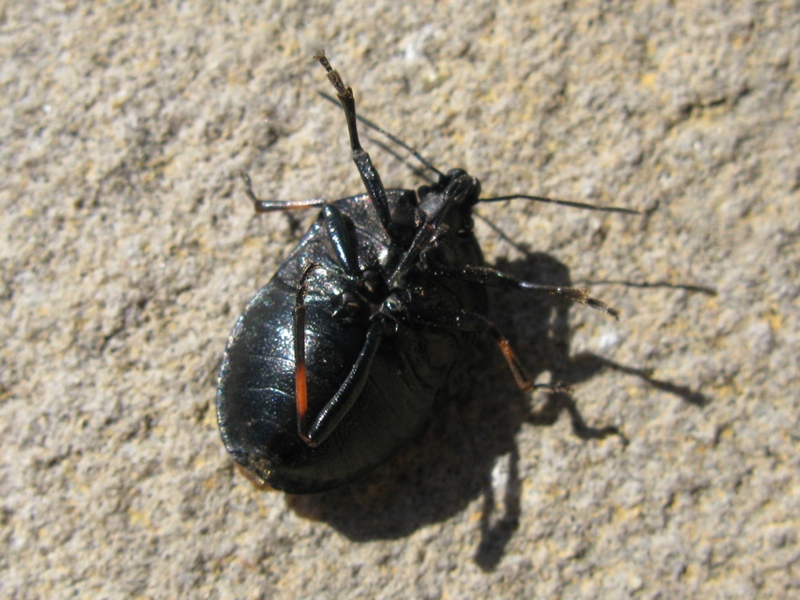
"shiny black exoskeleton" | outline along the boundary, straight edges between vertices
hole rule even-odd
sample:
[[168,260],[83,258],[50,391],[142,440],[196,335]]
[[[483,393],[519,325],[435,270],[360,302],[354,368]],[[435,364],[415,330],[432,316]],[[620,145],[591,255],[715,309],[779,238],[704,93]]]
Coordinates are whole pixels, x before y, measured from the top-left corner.
[[257,200],[247,176],[243,176],[257,212],[322,207],[321,214],[271,280],[249,304],[231,332],[219,375],[216,410],[223,443],[236,461],[259,480],[291,494],[323,491],[353,480],[378,465],[419,432],[430,415],[436,397],[476,334],[487,331],[495,338],[521,388],[534,388],[504,339],[488,319],[487,285],[558,294],[616,314],[581,290],[545,286],[519,281],[485,266],[472,226],[472,209],[480,200],[480,182],[460,169],[438,172],[438,183],[413,190],[385,189],[367,153],[359,145],[353,95],[322,54],[316,57],[326,69],[345,112],[353,156],[367,193],[332,202],[313,200],[289,202]]

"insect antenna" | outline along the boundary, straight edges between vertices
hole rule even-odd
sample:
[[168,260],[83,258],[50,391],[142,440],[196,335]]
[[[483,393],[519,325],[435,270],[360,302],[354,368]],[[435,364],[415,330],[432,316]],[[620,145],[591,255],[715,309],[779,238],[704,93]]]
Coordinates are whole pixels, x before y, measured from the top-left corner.
[[[391,141],[409,152],[427,168],[435,173],[440,177],[446,176],[430,162],[426,159],[415,149],[404,142],[400,139],[363,116],[356,114],[356,118],[370,128],[385,136]],[[321,91],[319,93],[322,97],[338,106],[339,102],[331,96]]]
[[639,211],[622,207],[608,206],[599,206],[586,203],[548,198],[540,196],[520,194],[502,196],[487,198],[481,198],[479,202],[497,202],[518,199],[524,199],[534,201],[559,205],[573,208],[629,214],[641,214]]

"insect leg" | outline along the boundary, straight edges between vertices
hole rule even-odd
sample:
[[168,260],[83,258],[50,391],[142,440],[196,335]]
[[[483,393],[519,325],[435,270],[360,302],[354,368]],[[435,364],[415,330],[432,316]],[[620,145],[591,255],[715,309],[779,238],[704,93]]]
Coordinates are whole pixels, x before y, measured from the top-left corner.
[[[356,119],[360,121],[370,128],[385,136],[391,141],[409,152],[414,157],[421,162],[424,167],[434,172],[442,179],[446,175],[438,169],[429,161],[422,156],[419,152],[397,137],[361,115],[356,114]],[[336,104],[336,100],[324,92],[318,92],[321,96],[330,102]],[[388,152],[400,160],[404,160],[398,154],[387,147],[380,145]]]
[[298,286],[293,314],[295,373],[295,397],[298,433],[303,440],[308,441],[305,435],[308,409],[307,380],[307,374],[305,354],[305,327],[306,315],[305,298],[308,287],[308,278],[313,270],[319,267],[316,263],[310,263],[304,270]]
[[306,316],[305,297],[307,292],[309,275],[320,266],[311,262],[305,269],[301,278],[296,297],[294,312],[295,394],[298,434],[302,440],[310,446],[315,447],[324,441],[335,429],[341,420],[345,416],[361,393],[370,373],[373,360],[383,336],[383,324],[376,320],[367,331],[364,344],[350,372],[338,390],[312,421],[309,420],[308,407],[307,372],[305,354],[305,326]]
[[488,332],[497,344],[511,371],[517,385],[524,392],[528,392],[534,389],[546,389],[552,392],[566,392],[570,390],[565,386],[556,385],[534,384],[532,379],[524,368],[511,347],[510,342],[501,333],[495,323],[480,314],[456,310],[445,310],[419,306],[415,306],[415,300],[413,297],[404,304],[401,310],[393,314],[397,319],[419,326],[463,331]]
[[262,200],[256,197],[253,191],[251,179],[245,172],[239,173],[245,184],[245,190],[247,195],[253,203],[255,208],[256,212],[264,212],[294,210],[298,210],[323,206],[327,204],[327,200],[318,198],[313,199],[281,201],[282,200]]
[[338,262],[347,274],[355,277],[361,274],[358,261],[358,249],[356,241],[351,234],[344,216],[339,208],[334,205],[326,205],[323,209],[323,214],[326,230]]
[[372,369],[373,360],[383,338],[383,324],[375,321],[367,331],[364,344],[350,372],[340,387],[312,422],[308,423],[305,412],[301,418],[298,411],[298,431],[301,438],[310,446],[314,447],[320,444],[330,435],[352,407],[360,395]]
[[338,71],[333,69],[327,59],[323,50],[315,57],[326,70],[329,80],[336,90],[338,98],[345,113],[353,159],[357,168],[384,230],[391,237],[392,221],[386,192],[379,175],[366,151],[361,147],[358,135],[355,104],[353,93],[351,87],[346,87]]
[[552,286],[519,280],[512,276],[495,269],[477,266],[451,267],[439,263],[428,256],[424,256],[423,263],[428,273],[435,275],[480,283],[486,285],[505,289],[526,291],[545,294],[556,295],[591,307],[619,319],[619,312],[601,301],[590,296],[586,289],[561,286]]
[[[293,315],[295,366],[295,394],[298,434],[309,446],[316,446],[329,435],[351,407],[354,400],[358,397],[369,374],[372,361],[382,335],[377,327],[372,327],[368,330],[365,343],[350,373],[338,391],[311,423],[309,422],[308,405],[307,372],[305,354],[306,298],[309,275],[321,266],[311,262],[303,271],[297,290]],[[337,261],[346,274],[358,278],[361,274],[358,259],[356,242],[351,234],[344,216],[339,208],[334,205],[325,205],[322,212],[327,234]]]

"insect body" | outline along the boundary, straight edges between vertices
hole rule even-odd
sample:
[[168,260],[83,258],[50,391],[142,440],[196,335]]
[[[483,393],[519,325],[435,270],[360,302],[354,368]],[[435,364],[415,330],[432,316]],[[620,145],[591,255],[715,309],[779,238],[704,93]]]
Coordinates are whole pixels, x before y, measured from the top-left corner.
[[506,342],[488,318],[487,285],[561,295],[616,315],[613,311],[581,290],[544,286],[518,280],[485,266],[472,227],[472,209],[480,200],[480,182],[459,168],[441,174],[436,184],[416,190],[385,189],[370,159],[359,143],[353,95],[322,53],[316,57],[326,69],[345,113],[353,156],[367,193],[340,200],[270,201],[256,199],[248,176],[242,175],[257,212],[321,207],[321,214],[271,280],[249,304],[231,332],[219,375],[216,410],[223,442],[236,461],[258,479],[288,493],[319,492],[349,482],[378,465],[419,432],[430,415],[436,397],[476,334],[488,331],[496,340],[521,388],[528,390],[534,387]]

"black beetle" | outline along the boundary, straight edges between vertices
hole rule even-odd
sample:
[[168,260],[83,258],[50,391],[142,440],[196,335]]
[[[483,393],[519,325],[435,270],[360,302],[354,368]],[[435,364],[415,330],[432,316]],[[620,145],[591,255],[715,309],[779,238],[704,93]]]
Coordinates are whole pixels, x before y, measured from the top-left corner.
[[545,286],[519,280],[483,265],[482,253],[473,232],[472,208],[479,202],[524,198],[582,207],[587,205],[524,195],[480,200],[480,181],[458,168],[443,174],[412,150],[415,156],[438,175],[438,183],[413,190],[385,189],[369,156],[360,146],[353,94],[321,52],[316,58],[326,70],[345,113],[353,158],[367,192],[341,200],[267,201],[256,199],[248,175],[241,174],[257,212],[322,207],[321,214],[268,284],[251,301],[231,332],[220,369],[216,402],[221,438],[234,459],[260,482],[290,493],[317,493],[354,480],[385,460],[420,431],[431,413],[436,397],[476,334],[487,332],[496,340],[522,390],[548,386],[533,386],[502,335],[488,318],[487,286],[555,294],[589,305],[615,316],[616,312],[579,289]]

